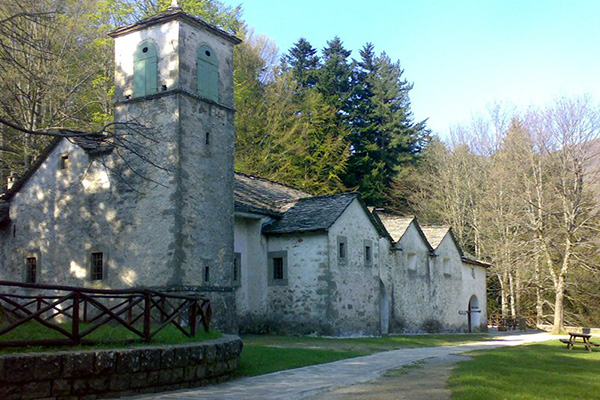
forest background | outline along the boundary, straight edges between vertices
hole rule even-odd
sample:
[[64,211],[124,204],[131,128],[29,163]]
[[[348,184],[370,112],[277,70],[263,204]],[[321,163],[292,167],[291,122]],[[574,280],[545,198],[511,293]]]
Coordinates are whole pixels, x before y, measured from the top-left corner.
[[[598,268],[598,158],[599,108],[589,97],[561,98],[543,108],[518,109],[499,105],[490,106],[488,115],[477,117],[470,124],[454,128],[446,144],[430,132],[425,121],[414,121],[408,96],[413,85],[406,80],[400,64],[367,42],[356,55],[344,48],[342,37],[333,37],[320,52],[302,37],[282,55],[273,41],[250,30],[243,21],[241,7],[229,7],[215,0],[180,0],[183,10],[244,39],[234,52],[235,152],[236,170],[278,181],[317,195],[353,190],[359,191],[367,204],[399,213],[416,215],[423,224],[450,225],[462,249],[494,266],[489,270],[489,313],[530,316],[538,323],[553,323],[555,332],[568,325],[600,326],[600,274]],[[112,137],[113,43],[106,33],[167,8],[170,0],[27,0],[16,2],[0,1],[0,180],[25,173],[54,136]]]

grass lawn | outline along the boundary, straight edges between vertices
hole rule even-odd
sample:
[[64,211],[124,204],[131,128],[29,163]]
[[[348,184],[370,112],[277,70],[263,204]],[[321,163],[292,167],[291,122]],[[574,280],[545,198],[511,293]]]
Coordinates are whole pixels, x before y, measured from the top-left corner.
[[[107,325],[102,326],[84,338],[87,340],[93,340],[101,342],[93,345],[92,348],[111,348],[126,347],[140,345],[146,345],[147,343],[139,341],[139,337],[121,325]],[[0,341],[22,340],[65,339],[63,335],[36,322],[32,321],[17,328],[0,337]],[[194,338],[188,338],[173,325],[169,325],[154,336],[153,341],[149,344],[177,344],[204,341],[221,337],[221,334],[215,331],[204,332],[201,328]],[[0,349],[0,354],[7,353],[32,352],[54,351],[74,349],[85,349],[91,346],[65,346],[48,347],[44,346],[37,346],[13,347]],[[80,331],[84,331],[91,325],[87,324],[81,324]],[[62,325],[62,329],[70,330],[70,325]],[[142,326],[136,326],[137,329],[142,330]],[[0,324],[0,328],[7,326]]]
[[237,372],[238,376],[251,376],[264,374],[272,372],[328,362],[402,348],[440,346],[453,345],[490,339],[485,335],[415,335],[361,338],[333,338],[256,335],[242,336],[244,344],[240,367]]
[[600,399],[600,353],[597,349],[589,354],[582,346],[568,351],[565,345],[557,341],[475,352],[473,359],[459,363],[448,382],[453,394],[452,398],[458,400],[508,399],[521,400],[539,400]]

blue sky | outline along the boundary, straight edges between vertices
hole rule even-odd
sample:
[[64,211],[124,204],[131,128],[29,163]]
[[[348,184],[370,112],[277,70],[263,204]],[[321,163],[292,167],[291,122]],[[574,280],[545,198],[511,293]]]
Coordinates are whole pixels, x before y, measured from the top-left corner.
[[[584,0],[469,0],[399,0],[395,1],[317,0],[288,1],[284,0],[241,0],[244,19],[257,32],[273,39],[283,54],[301,37],[306,37],[319,51],[336,35],[342,39],[346,48],[353,51],[352,56],[358,57],[358,51],[366,42],[372,42],[377,52],[385,51],[393,60],[400,60],[405,79],[415,84],[410,96],[416,121],[429,118],[428,127],[444,137],[452,125],[469,122],[474,114],[484,113],[491,103],[500,102],[522,107],[545,104],[557,97],[589,94],[597,99],[600,92],[600,22],[600,1]],[[229,5],[241,4],[233,0],[224,0]]]

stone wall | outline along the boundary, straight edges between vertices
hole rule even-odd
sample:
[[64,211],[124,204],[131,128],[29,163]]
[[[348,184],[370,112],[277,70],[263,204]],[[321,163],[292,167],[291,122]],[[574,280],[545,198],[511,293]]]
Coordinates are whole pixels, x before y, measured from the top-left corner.
[[47,353],[36,353],[0,355],[0,396],[2,400],[50,399],[55,400],[86,400],[127,396],[196,387],[228,380],[238,366],[243,345],[239,337],[226,335],[219,339],[199,343],[164,346],[144,346],[121,349],[93,350]]
[[[328,234],[330,267],[330,276],[328,282],[328,293],[327,302],[330,303],[328,316],[331,320],[332,328],[331,334],[338,336],[363,335],[376,335],[381,334],[381,310],[382,300],[381,296],[379,252],[379,235],[358,200],[354,200],[346,209],[329,230]],[[339,241],[345,241],[346,252],[345,259],[341,259],[339,253]],[[365,246],[370,246],[371,260],[367,263],[365,257]]]

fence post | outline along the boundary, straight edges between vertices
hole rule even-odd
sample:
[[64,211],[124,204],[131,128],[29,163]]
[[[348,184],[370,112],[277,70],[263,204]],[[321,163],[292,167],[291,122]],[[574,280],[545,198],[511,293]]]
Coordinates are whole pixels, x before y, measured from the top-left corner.
[[197,327],[198,304],[198,299],[193,299],[195,300],[185,300],[191,303],[191,305],[189,308],[189,316],[190,334],[193,338],[196,335]]
[[79,306],[81,294],[77,291],[74,291],[72,297],[73,305],[72,328],[73,341],[77,344],[79,344],[81,340],[79,330],[80,332],[80,327]]
[[86,323],[88,322],[88,303],[87,299],[84,299],[83,308],[83,322]]
[[150,293],[145,293],[144,310],[144,328],[143,326],[144,334],[144,338],[146,342],[150,342],[151,315],[150,310],[151,312],[151,297]]
[[128,323],[131,324],[132,324],[133,318],[133,310],[132,308],[133,298],[131,295],[128,299]]

